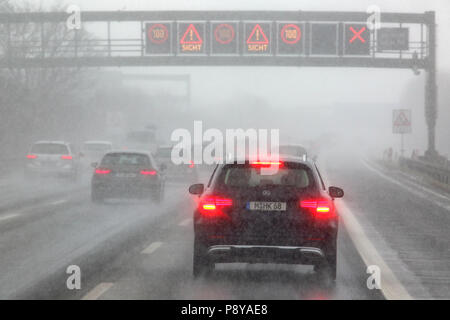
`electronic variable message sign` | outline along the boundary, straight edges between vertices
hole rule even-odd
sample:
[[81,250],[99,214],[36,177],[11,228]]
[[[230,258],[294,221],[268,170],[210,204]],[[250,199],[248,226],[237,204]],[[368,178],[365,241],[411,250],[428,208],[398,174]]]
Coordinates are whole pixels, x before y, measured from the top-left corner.
[[151,23],[146,23],[145,27],[146,41],[146,46],[145,50],[146,54],[164,55],[168,55],[172,54],[172,37],[171,39],[172,31],[172,22],[153,22]]
[[146,21],[145,26],[145,46],[143,51],[146,55],[193,56],[228,56],[232,57],[259,56],[267,56],[292,58],[300,57],[358,57],[376,58],[376,52],[404,52],[410,50],[409,27],[383,27],[377,30],[370,30],[366,22],[349,22],[285,20],[262,21],[242,20],[208,20],[178,21]]
[[231,22],[211,22],[211,54],[216,55],[238,55],[239,53],[238,40],[237,35],[239,23],[237,22]]
[[335,23],[311,23],[311,55],[338,55],[338,25]]
[[409,50],[409,28],[380,28],[377,33],[377,48],[379,51],[390,50],[402,50],[404,51]]
[[367,24],[344,24],[344,31],[345,35],[344,40],[344,55],[370,55],[370,32],[368,28],[367,29]]
[[206,54],[205,43],[205,36],[206,22],[178,22],[178,53],[181,54],[195,55],[202,54]]
[[303,34],[304,24],[297,22],[278,22],[277,25],[278,32],[277,45],[277,55],[300,55],[304,53],[304,38]]
[[272,31],[271,32],[272,22],[244,22],[244,42],[245,40],[244,52],[245,54],[254,55],[267,55],[272,53],[271,47],[271,43]]

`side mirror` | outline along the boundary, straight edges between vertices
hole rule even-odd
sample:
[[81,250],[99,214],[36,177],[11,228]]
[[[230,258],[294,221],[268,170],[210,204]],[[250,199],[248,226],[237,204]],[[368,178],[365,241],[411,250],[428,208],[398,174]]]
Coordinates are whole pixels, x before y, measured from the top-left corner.
[[95,168],[99,165],[98,164],[97,162],[93,162],[92,164],[91,162],[91,167]]
[[189,193],[195,195],[201,195],[204,191],[204,185],[202,184],[194,184],[189,187]]
[[161,171],[165,171],[167,168],[166,163],[165,165],[164,163],[160,165],[160,169]]
[[342,198],[344,195],[344,190],[340,188],[331,186],[330,188],[329,186],[329,195],[333,198]]

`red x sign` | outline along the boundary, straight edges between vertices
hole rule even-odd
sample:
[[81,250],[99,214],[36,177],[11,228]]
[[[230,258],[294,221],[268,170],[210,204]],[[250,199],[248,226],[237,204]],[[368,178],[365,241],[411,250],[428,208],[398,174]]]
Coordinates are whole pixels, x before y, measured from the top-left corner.
[[358,32],[352,27],[350,27],[350,29],[354,34],[353,38],[351,40],[350,38],[350,43],[352,43],[357,39],[358,39],[363,43],[367,42],[366,41],[365,39],[361,37],[361,35],[366,29],[366,27],[364,27],[360,30]]

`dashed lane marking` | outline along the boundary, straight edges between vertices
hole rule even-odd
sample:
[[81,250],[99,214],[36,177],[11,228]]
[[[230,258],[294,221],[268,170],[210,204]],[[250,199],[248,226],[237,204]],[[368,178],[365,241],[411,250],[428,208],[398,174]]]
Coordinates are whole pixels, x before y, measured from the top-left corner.
[[10,214],[6,215],[0,216],[0,222],[3,221],[4,221],[20,216],[20,214]]
[[58,200],[50,203],[50,205],[59,205],[67,202],[67,200],[65,199],[61,199],[63,200]]
[[163,243],[161,242],[153,242],[145,249],[140,253],[143,254],[151,254],[157,250]]
[[188,226],[191,222],[192,224],[192,219],[190,218],[188,218],[179,223],[179,226],[184,226],[182,227]]
[[81,300],[97,300],[114,285],[114,283],[100,283],[94,288],[85,295]]

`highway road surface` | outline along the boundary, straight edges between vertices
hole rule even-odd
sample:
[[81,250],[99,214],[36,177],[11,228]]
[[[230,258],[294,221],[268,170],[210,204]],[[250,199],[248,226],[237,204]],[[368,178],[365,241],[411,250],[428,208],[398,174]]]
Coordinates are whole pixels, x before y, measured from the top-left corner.
[[[218,265],[213,276],[192,279],[192,252],[193,236],[192,213],[194,201],[187,191],[188,184],[173,183],[167,184],[164,203],[157,205],[144,201],[111,200],[104,204],[91,204],[89,182],[87,178],[75,184],[51,181],[29,182],[20,177],[4,177],[0,183],[0,299],[22,298],[27,299],[382,299],[386,297],[382,290],[368,288],[365,256],[376,253],[395,276],[396,283],[389,285],[402,287],[412,298],[449,298],[450,255],[448,250],[449,234],[445,227],[450,223],[449,201],[437,194],[423,197],[416,196],[416,184],[405,185],[392,174],[388,174],[372,162],[358,157],[350,156],[339,161],[332,157],[323,159],[324,172],[331,183],[343,187],[347,193],[342,203],[362,227],[364,239],[373,245],[372,252],[365,252],[351,224],[342,222],[339,234],[338,276],[335,284],[318,277],[309,266],[246,264]],[[81,288],[69,290],[66,283],[69,275],[66,271],[73,264],[81,269]]]

